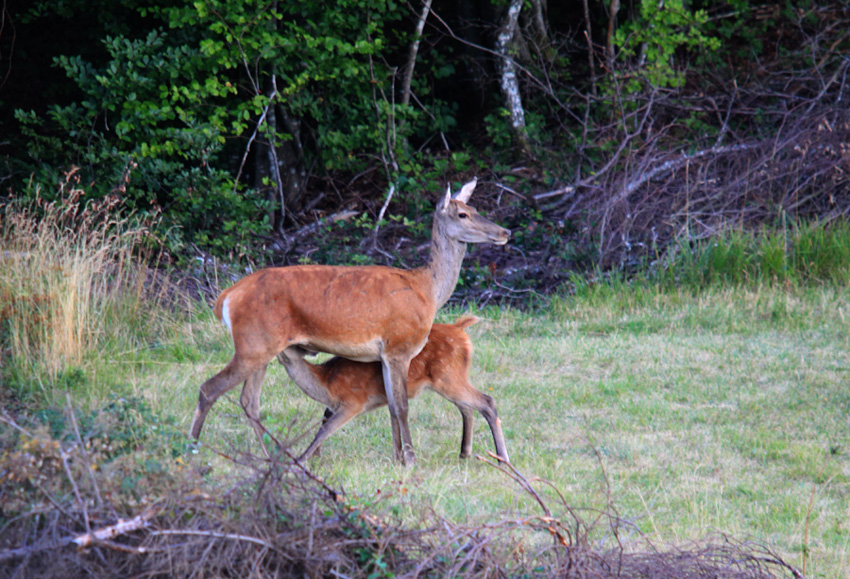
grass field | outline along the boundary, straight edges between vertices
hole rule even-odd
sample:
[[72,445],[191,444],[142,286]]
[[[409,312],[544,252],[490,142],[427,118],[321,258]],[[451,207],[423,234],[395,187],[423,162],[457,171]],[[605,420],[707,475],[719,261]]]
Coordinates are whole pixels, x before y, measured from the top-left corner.
[[[554,516],[567,520],[575,513],[594,528],[591,538],[602,551],[618,540],[642,549],[645,536],[659,548],[725,535],[766,545],[813,578],[850,577],[850,256],[850,228],[803,228],[786,245],[740,236],[679,257],[656,282],[638,276],[632,282],[578,283],[575,295],[542,301],[532,313],[509,309],[474,311],[483,320],[468,330],[476,347],[471,382],[496,400],[513,464],[531,483]],[[26,213],[8,218],[3,234],[5,267],[0,272],[0,342],[4,361],[2,399],[67,428],[61,409],[71,402],[84,423],[85,413],[107,408],[116,424],[136,420],[118,438],[104,439],[101,459],[124,455],[121,490],[156,497],[161,488],[140,488],[139,477],[187,450],[185,439],[201,383],[222,368],[232,354],[231,339],[206,306],[175,306],[174,291],[145,289],[130,253],[140,230],[125,232],[125,224],[82,211],[86,227],[63,227],[67,205],[46,206],[47,217],[36,223]],[[456,408],[429,392],[411,403],[410,423],[418,461],[412,469],[393,465],[388,414],[382,409],[351,422],[329,439],[309,468],[356,500],[376,504],[404,524],[416,525],[426,514],[464,525],[485,525],[542,514],[541,506],[508,475],[478,459],[458,460],[461,422]],[[323,410],[291,384],[281,366],[272,364],[266,378],[262,407],[264,426],[298,453],[310,442]],[[212,488],[235,468],[215,450],[260,450],[234,392],[218,401],[209,414],[200,445],[179,460],[213,467],[206,477]],[[484,419],[477,420],[474,451],[484,456],[494,448]],[[15,429],[1,430],[5,464],[13,469],[17,441]],[[615,514],[622,524],[615,535],[599,513]],[[451,322],[463,311],[440,311],[438,321]],[[149,443],[170,428],[165,448]],[[21,471],[22,480],[38,480],[38,469]],[[49,489],[33,486],[35,502]],[[27,488],[7,479],[9,492]]]
[[[629,292],[613,297],[556,300],[539,315],[496,309],[475,312],[484,319],[469,330],[476,347],[471,382],[496,399],[513,464],[523,475],[547,480],[573,509],[612,509],[658,545],[681,544],[721,533],[767,544],[810,577],[850,577],[850,389],[847,382],[850,365],[850,295],[845,288],[820,287],[804,289],[721,289],[702,292]],[[392,465],[388,413],[382,409],[351,422],[329,440],[310,468],[330,482],[369,501],[382,497],[393,513],[413,522],[424,508],[455,522],[480,523],[541,512],[530,496],[503,474],[477,459],[459,461],[460,417],[454,406],[430,392],[412,401],[410,421],[419,462],[410,470]],[[210,315],[178,325],[156,345],[122,353],[103,365],[103,378],[147,399],[154,409],[172,416],[187,431],[200,384],[230,358],[229,337]],[[322,409],[289,383],[284,371],[275,363],[266,377],[262,414],[265,425],[299,451],[309,442]],[[257,444],[233,394],[217,403],[209,415],[197,460],[217,463],[207,446],[248,448]],[[475,452],[483,455],[494,448],[484,419],[476,421]],[[554,492],[542,483],[535,485],[556,514],[566,515]],[[104,391],[98,379],[91,381],[94,400]],[[461,312],[443,311],[439,320],[451,321]],[[597,538],[604,547],[604,528]]]

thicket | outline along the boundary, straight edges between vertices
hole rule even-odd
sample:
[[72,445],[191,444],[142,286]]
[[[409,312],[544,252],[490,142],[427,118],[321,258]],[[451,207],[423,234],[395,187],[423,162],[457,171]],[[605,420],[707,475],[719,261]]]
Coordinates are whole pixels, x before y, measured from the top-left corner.
[[[847,158],[850,127],[846,102],[850,9],[844,1],[767,2],[736,0],[542,3],[513,1],[480,6],[436,1],[422,4],[347,0],[319,4],[299,1],[121,2],[67,0],[9,5],[0,38],[5,83],[1,86],[4,182],[12,198],[29,198],[49,190],[74,166],[93,196],[118,195],[136,215],[163,215],[157,230],[176,259],[212,256],[261,264],[309,261],[419,263],[417,248],[427,235],[426,210],[446,182],[479,175],[478,205],[517,233],[512,250],[476,253],[479,269],[465,283],[495,274],[504,288],[552,291],[576,269],[634,270],[643,260],[731,230],[746,231],[844,219],[848,208]],[[495,294],[521,295],[502,288]]]

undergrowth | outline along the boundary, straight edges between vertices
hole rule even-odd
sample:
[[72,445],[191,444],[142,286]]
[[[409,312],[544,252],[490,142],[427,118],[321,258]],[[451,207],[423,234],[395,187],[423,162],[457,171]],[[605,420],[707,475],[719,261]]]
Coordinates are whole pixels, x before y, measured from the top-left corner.
[[[556,488],[555,505],[535,488],[541,481],[532,481],[510,465],[490,464],[504,474],[506,484],[514,485],[537,502],[536,511],[480,526],[459,525],[425,510],[414,527],[403,524],[392,513],[393,493],[371,496],[349,495],[327,484],[303,466],[286,457],[268,461],[237,451],[219,452],[243,474],[228,482],[210,481],[195,464],[147,450],[106,459],[97,444],[82,434],[72,407],[65,412],[65,428],[62,432],[42,427],[26,428],[7,415],[0,416],[0,576],[195,577],[249,576],[253,577],[328,576],[360,578],[399,577],[565,577],[670,579],[681,577],[721,577],[725,579],[762,579],[799,578],[798,572],[765,546],[721,536],[683,548],[658,550],[648,540],[638,553],[620,548],[593,548],[598,536],[617,537],[634,532],[633,526],[612,510],[587,512],[571,509]],[[117,422],[108,431],[119,437],[126,427]],[[395,492],[403,495],[407,490],[399,485]]]
[[589,274],[574,273],[570,276],[569,293],[586,305],[624,299],[643,301],[659,294],[685,292],[695,295],[710,289],[727,288],[754,288],[772,286],[795,288],[820,285],[842,286],[850,283],[850,224],[843,220],[830,223],[796,223],[759,232],[731,230],[712,238],[691,242],[679,242],[671,246],[666,253],[641,263],[636,271],[596,271]]

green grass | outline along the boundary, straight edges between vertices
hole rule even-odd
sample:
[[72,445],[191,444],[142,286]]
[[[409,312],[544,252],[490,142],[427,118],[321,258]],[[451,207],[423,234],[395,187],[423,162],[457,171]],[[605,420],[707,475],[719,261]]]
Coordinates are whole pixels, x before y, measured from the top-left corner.
[[[474,385],[496,399],[513,465],[529,478],[539,477],[552,485],[534,484],[556,516],[568,517],[553,488],[591,520],[594,510],[612,508],[658,545],[681,544],[720,533],[768,544],[811,577],[850,577],[850,287],[838,237],[816,228],[777,249],[776,238],[762,244],[740,237],[709,260],[697,252],[660,276],[577,284],[574,295],[552,299],[536,313],[491,309],[475,312],[484,320],[469,330],[476,348],[471,378]],[[13,356],[3,368],[4,381],[40,404],[64,405],[67,391],[81,408],[99,409],[119,395],[144,398],[146,411],[187,432],[201,383],[222,368],[233,352],[227,332],[206,309],[169,309],[128,293],[92,301],[97,309],[80,319],[98,319],[79,354],[51,356],[45,349],[23,363]],[[351,422],[329,440],[310,466],[328,482],[370,502],[380,498],[390,513],[414,524],[427,511],[457,522],[485,523],[540,514],[539,505],[504,474],[476,459],[458,460],[461,420],[455,407],[428,392],[411,403],[410,423],[418,461],[413,469],[393,465],[388,414],[382,409]],[[271,364],[265,383],[261,416],[269,429],[300,452],[309,442],[323,410],[289,383],[281,366]],[[259,449],[233,391],[210,411],[195,460],[212,464],[211,480],[227,475],[234,463],[220,461],[211,448]],[[477,419],[474,451],[483,455],[494,448],[484,419]],[[739,277],[728,276],[757,262],[774,264]],[[793,260],[793,247],[820,261]],[[442,311],[437,321],[452,321],[460,312]],[[601,530],[595,539],[602,548],[612,539]],[[635,529],[621,535],[640,546]]]
[[733,229],[711,238],[693,243],[693,248],[675,244],[666,257],[650,269],[650,277],[669,286],[703,288],[715,285],[750,285],[754,283],[778,283],[796,285],[818,282],[845,284],[850,280],[850,226],[844,220],[829,224],[817,223],[788,223],[781,217],[778,227],[756,232]]
[[[850,576],[850,388],[850,337],[846,317],[850,310],[848,287],[715,289],[700,293],[664,291],[603,302],[573,297],[555,301],[544,314],[491,310],[477,312],[485,321],[469,329],[476,346],[472,383],[496,399],[513,463],[525,475],[550,481],[574,508],[600,509],[610,501],[621,515],[658,544],[679,544],[718,533],[767,543],[800,568],[805,564],[808,577]],[[479,523],[540,512],[530,497],[502,474],[478,460],[459,461],[460,417],[454,406],[428,392],[412,402],[410,421],[418,462],[412,470],[392,465],[388,414],[382,409],[354,421],[333,436],[310,466],[332,484],[366,498],[384,497],[398,515],[414,522],[424,507],[454,521]],[[147,351],[128,352],[103,364],[134,369],[123,378],[124,385],[188,428],[199,385],[231,356],[226,331],[207,315],[192,319]],[[262,414],[269,429],[292,440],[296,452],[306,447],[322,409],[290,384],[281,367],[272,364],[266,379]],[[203,435],[207,446],[257,448],[234,393],[211,410]],[[476,422],[475,452],[483,454],[494,448],[485,421]],[[538,485],[549,505],[560,515],[555,494]],[[214,455],[203,449],[198,457],[217,466]],[[458,312],[444,311],[439,319],[452,320]]]
[[[601,509],[611,502],[619,514],[658,544],[680,544],[718,533],[769,544],[798,568],[805,564],[808,577],[850,576],[850,389],[850,337],[846,316],[850,311],[848,288],[823,287],[799,289],[771,288],[710,290],[693,296],[690,292],[663,292],[602,302],[580,298],[557,299],[544,314],[491,310],[476,312],[485,320],[469,329],[476,346],[471,382],[496,399],[513,463],[524,475],[550,481],[574,508]],[[370,500],[381,497],[393,512],[412,523],[425,508],[456,522],[480,523],[540,513],[532,498],[498,471],[475,459],[459,461],[460,417],[454,406],[427,392],[411,403],[410,423],[418,460],[414,469],[392,465],[388,414],[382,409],[353,421],[330,439],[310,466],[330,483]],[[150,406],[187,431],[200,384],[224,365],[231,353],[228,334],[207,312],[174,320],[169,332],[134,348],[116,349],[82,364],[86,387],[78,392],[92,407],[115,390],[144,398]],[[262,417],[269,428],[301,451],[309,441],[323,410],[289,383],[281,367],[272,363],[265,382]],[[213,476],[224,476],[224,467],[206,447],[258,449],[234,393],[215,404],[202,434],[205,445],[195,459],[214,465]],[[475,452],[483,454],[494,448],[485,420],[476,420]],[[556,515],[566,517],[553,493],[537,485]],[[444,311],[439,319],[452,320],[458,312]],[[55,383],[59,400],[63,383]]]

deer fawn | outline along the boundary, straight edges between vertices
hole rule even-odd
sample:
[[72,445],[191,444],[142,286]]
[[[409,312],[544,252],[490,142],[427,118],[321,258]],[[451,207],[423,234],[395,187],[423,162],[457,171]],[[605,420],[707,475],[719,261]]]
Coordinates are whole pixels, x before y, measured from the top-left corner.
[[[463,425],[460,458],[467,458],[472,453],[473,409],[479,411],[489,424],[498,456],[505,461],[509,461],[501,426],[493,399],[474,388],[468,379],[473,347],[465,328],[477,322],[478,318],[466,315],[452,324],[433,324],[426,346],[410,363],[407,386],[408,398],[414,398],[422,391],[429,388],[456,405],[462,416]],[[311,457],[329,436],[350,420],[364,413],[387,404],[387,397],[383,387],[381,363],[360,363],[338,357],[333,358],[319,365],[307,362],[303,356],[308,353],[300,347],[285,349],[277,357],[292,379],[305,394],[328,407],[325,421],[319,429],[313,441],[299,459],[303,461]]]
[[197,440],[209,409],[221,395],[244,382],[241,401],[258,437],[263,432],[258,420],[260,390],[268,363],[284,349],[298,346],[309,351],[320,351],[362,362],[380,361],[384,386],[391,417],[394,460],[411,465],[415,460],[408,424],[407,379],[410,362],[424,347],[437,310],[448,300],[456,285],[467,243],[507,244],[511,232],[492,223],[466,204],[476,184],[473,179],[452,199],[450,188],[434,213],[429,263],[424,267],[408,270],[379,266],[336,266],[306,265],[264,269],[247,276],[223,292],[215,303],[214,313],[230,329],[235,351],[234,356],[220,372],[202,384],[190,432]]

